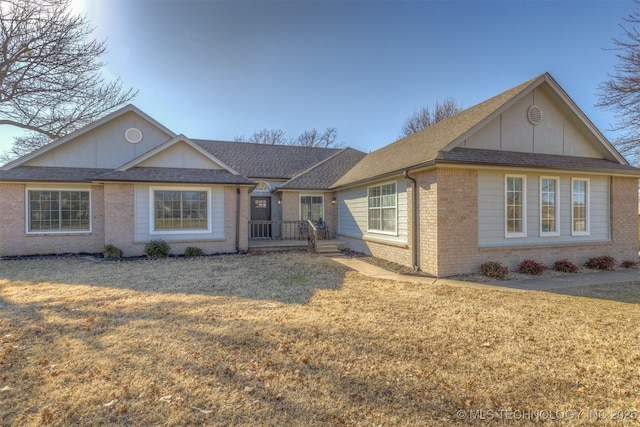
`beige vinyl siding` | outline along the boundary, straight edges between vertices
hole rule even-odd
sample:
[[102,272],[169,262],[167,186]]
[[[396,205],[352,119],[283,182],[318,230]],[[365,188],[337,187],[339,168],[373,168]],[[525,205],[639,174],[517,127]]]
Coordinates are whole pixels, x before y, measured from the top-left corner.
[[[585,176],[578,173],[570,174],[526,173],[526,214],[527,232],[526,237],[505,238],[505,173],[496,171],[479,171],[478,176],[478,201],[479,247],[519,245],[590,242],[605,241],[610,241],[610,186],[608,177],[596,176]],[[540,236],[540,176],[551,176],[559,178],[558,218],[559,236]],[[571,236],[571,177],[576,178],[588,178],[590,185],[589,206],[590,216],[590,234],[583,236]]]
[[406,182],[403,178],[394,180],[384,180],[374,185],[396,182],[397,204],[397,230],[395,235],[377,232],[368,232],[368,185],[361,186],[340,191],[338,199],[338,233],[345,236],[361,238],[366,237],[398,243],[407,243],[407,203]]
[[[163,186],[159,185],[150,186],[141,184],[135,186],[134,196],[135,200],[135,241],[140,242],[144,242],[152,240],[161,239],[168,241],[191,241],[214,240],[220,240],[225,238],[224,195],[224,189],[221,187],[211,187],[203,186],[197,188],[203,191],[210,189],[211,201],[210,200],[211,229],[210,233],[197,232],[191,233],[188,230],[183,233],[163,233],[159,232],[151,233],[150,224],[150,187],[158,188]],[[170,185],[170,189],[176,189],[180,186]],[[193,189],[193,185],[185,188]]]

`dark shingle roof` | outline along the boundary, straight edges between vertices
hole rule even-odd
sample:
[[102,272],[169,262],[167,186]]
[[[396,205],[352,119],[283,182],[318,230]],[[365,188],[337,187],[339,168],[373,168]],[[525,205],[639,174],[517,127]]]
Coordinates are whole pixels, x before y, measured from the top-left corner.
[[279,187],[279,189],[327,189],[367,154],[351,148],[346,148],[336,153],[332,156],[299,174]]
[[101,175],[112,171],[109,169],[82,168],[68,167],[47,167],[25,166],[20,166],[7,170],[0,170],[0,181],[18,181],[29,182],[33,181],[46,182],[50,181],[55,182],[89,182]]
[[500,151],[496,150],[457,147],[449,151],[440,152],[434,162],[435,164],[446,163],[460,163],[539,168],[586,170],[614,172],[633,175],[640,175],[640,169],[635,167],[604,159],[591,158],[523,152]]
[[320,162],[340,151],[339,149],[327,148],[258,144],[254,143],[218,141],[193,139],[192,141],[236,171],[248,177],[255,178],[290,179]]
[[176,168],[152,167],[135,167],[124,171],[111,171],[98,177],[98,181],[152,182],[177,183],[206,184],[254,184],[249,179],[241,175],[235,175],[225,170],[194,169]]

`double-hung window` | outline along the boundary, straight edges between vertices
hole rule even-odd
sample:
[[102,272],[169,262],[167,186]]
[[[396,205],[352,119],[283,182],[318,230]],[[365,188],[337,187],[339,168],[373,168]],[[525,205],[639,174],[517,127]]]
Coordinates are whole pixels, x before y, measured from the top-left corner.
[[205,232],[210,230],[210,205],[209,207],[210,193],[208,190],[193,189],[177,189],[151,188],[151,195],[153,203],[152,218],[152,232],[158,233],[191,231],[196,232]]
[[572,225],[572,235],[589,235],[590,231],[589,222],[590,222],[589,203],[589,179],[572,178],[572,195],[571,199],[572,207],[572,215],[571,219]]
[[393,234],[397,233],[397,204],[396,183],[381,184],[383,185],[373,186],[368,188],[368,231],[380,232],[384,233]]
[[323,196],[300,196],[300,219],[304,221],[308,220],[317,221],[323,219],[323,212],[324,208],[323,201]]
[[91,232],[91,199],[89,190],[65,190],[29,189],[27,199],[28,207],[27,232],[41,233],[46,232]]
[[507,238],[514,237],[526,237],[526,176],[505,176],[505,235]]
[[559,179],[556,177],[540,177],[540,236],[559,236],[559,231],[558,211],[559,205]]

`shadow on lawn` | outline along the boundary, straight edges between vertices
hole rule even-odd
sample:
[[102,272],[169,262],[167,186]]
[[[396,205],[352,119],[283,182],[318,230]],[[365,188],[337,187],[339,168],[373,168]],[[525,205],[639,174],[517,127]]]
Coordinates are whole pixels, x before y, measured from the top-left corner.
[[148,292],[192,294],[234,297],[257,300],[272,300],[284,303],[305,304],[318,289],[338,289],[342,284],[347,268],[339,265],[324,257],[302,252],[282,252],[262,255],[232,255],[187,259],[144,260],[128,262],[99,262],[77,258],[20,260],[14,261],[0,261],[0,280],[5,279],[12,282],[51,283],[92,286]]

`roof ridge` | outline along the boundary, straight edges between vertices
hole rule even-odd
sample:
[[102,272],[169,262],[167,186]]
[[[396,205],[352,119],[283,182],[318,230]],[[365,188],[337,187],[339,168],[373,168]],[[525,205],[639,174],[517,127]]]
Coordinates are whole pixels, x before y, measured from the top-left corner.
[[312,165],[311,166],[295,175],[283,183],[282,186],[292,181],[318,167],[326,162],[331,159],[343,153],[347,150],[351,150],[358,151],[353,149],[350,147],[346,147],[344,148],[338,149],[338,151],[324,159]]

